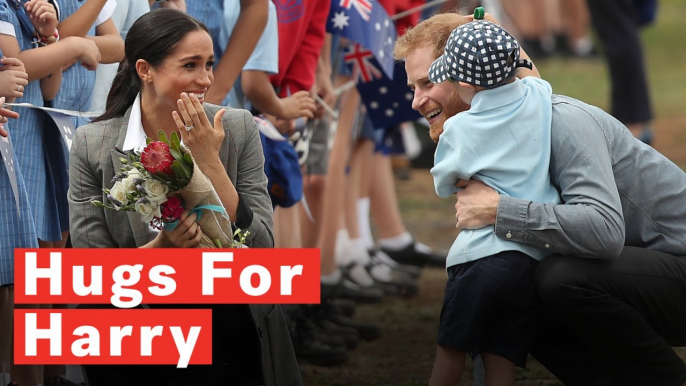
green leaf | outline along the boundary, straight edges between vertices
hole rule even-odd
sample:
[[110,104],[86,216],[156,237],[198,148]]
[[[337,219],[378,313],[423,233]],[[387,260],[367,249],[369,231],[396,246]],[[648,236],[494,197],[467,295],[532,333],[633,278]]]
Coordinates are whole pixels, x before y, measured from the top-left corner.
[[180,179],[190,180],[190,176],[186,171],[184,168],[183,164],[178,161],[174,160],[171,166],[171,167],[177,178]]
[[180,151],[173,148],[170,148],[170,151],[171,155],[175,158],[173,159],[181,161],[183,160],[183,156]]
[[194,163],[193,160],[192,155],[191,157],[190,153],[185,153],[183,157],[184,162],[189,166],[192,167]]
[[220,240],[218,239],[214,239],[212,240],[214,244],[217,248],[222,248],[222,245]]
[[152,138],[148,137],[146,139],[146,145],[148,145],[153,142],[155,141]]
[[164,132],[165,131],[160,130],[158,134],[159,139],[160,141],[166,143],[167,145],[171,145],[170,144],[169,140],[167,136]]
[[171,143],[170,147],[175,150],[181,153],[181,146],[179,137],[177,133],[178,132],[173,131],[171,135]]
[[161,172],[157,172],[153,174],[164,182],[170,182],[171,180],[171,178],[167,175]]

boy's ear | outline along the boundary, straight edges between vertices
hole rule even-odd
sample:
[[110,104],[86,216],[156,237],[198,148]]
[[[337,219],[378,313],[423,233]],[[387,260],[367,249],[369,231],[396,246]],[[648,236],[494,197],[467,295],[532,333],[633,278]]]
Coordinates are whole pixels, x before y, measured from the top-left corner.
[[477,88],[473,85],[465,82],[459,81],[458,84],[460,86],[466,88],[471,91],[475,91],[476,89]]

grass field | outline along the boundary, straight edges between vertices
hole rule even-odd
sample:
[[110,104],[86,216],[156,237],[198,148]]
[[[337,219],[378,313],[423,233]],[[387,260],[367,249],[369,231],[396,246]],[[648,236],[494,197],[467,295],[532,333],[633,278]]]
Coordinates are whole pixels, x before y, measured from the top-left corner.
[[[355,318],[382,324],[384,336],[378,341],[361,344],[352,354],[348,363],[340,366],[325,368],[306,365],[307,376],[304,380],[306,385],[406,385],[424,385],[428,383],[435,352],[435,340],[446,275],[442,269],[426,269],[420,280],[420,294],[412,299],[387,298],[380,305],[359,307]],[[686,37],[683,20],[686,15],[686,3],[682,0],[661,0],[657,23],[643,30],[643,39],[655,115],[654,130],[656,148],[680,166],[686,167],[686,53],[683,47]],[[439,199],[435,194],[428,170],[413,170],[410,180],[397,182],[401,210],[407,227],[417,239],[442,251],[447,251],[455,237],[453,199]],[[543,77],[551,83],[555,93],[568,95],[603,108],[609,107],[609,86],[605,64],[602,57],[591,59],[573,59],[560,57],[536,62]],[[562,385],[549,372],[534,360],[530,360],[528,368],[517,373],[517,386],[548,385]],[[459,385],[471,386],[471,373],[467,373]],[[677,349],[682,358],[686,359],[686,349]]]

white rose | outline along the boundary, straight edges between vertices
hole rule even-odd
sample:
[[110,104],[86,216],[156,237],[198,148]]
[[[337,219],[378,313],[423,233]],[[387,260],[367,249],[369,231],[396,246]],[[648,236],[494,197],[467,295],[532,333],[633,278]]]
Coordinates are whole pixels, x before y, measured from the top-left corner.
[[134,168],[134,169],[129,170],[127,174],[127,177],[122,180],[122,183],[127,192],[132,193],[135,189],[136,185],[135,184],[135,180],[141,178],[141,176],[138,170]]
[[167,201],[167,194],[169,190],[168,186],[163,184],[157,180],[152,179],[144,181],[143,186],[146,192],[148,199],[152,202],[157,204],[161,204]]
[[144,223],[148,223],[153,220],[154,217],[161,217],[161,210],[159,205],[145,200],[141,200],[135,204],[135,208],[138,213],[142,216],[141,219]]
[[110,191],[110,195],[115,202],[112,202],[116,208],[119,208],[126,205],[128,202],[126,189],[124,187],[121,182],[116,182]]

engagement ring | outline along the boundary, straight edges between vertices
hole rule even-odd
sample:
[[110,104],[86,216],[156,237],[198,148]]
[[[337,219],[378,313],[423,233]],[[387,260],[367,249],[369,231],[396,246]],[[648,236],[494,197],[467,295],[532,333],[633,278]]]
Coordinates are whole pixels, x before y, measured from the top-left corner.
[[23,86],[19,85],[17,89],[18,92],[22,92],[24,88]]
[[185,130],[188,132],[192,130],[194,127],[193,123],[192,125],[188,126],[185,126]]

